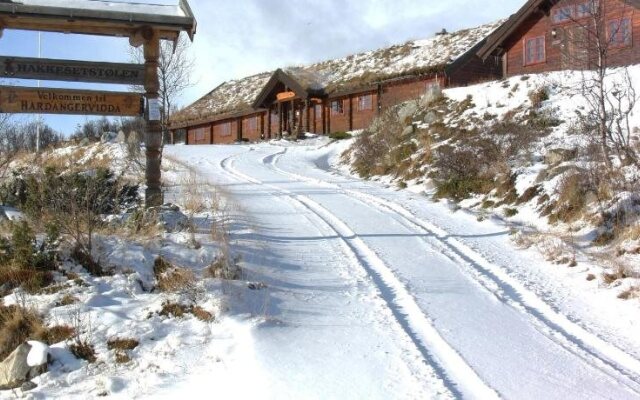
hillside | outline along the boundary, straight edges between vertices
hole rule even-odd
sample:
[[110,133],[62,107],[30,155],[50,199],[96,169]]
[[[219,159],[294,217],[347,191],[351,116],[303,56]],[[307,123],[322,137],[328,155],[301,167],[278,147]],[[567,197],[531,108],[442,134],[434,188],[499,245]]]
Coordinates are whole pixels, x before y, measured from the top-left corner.
[[[594,133],[594,122],[588,101],[582,93],[583,83],[590,78],[578,72],[560,72],[540,75],[520,76],[500,81],[430,93],[419,101],[409,102],[387,112],[356,139],[342,158],[353,172],[365,178],[394,182],[397,186],[451,203],[453,208],[471,210],[479,219],[499,218],[512,228],[514,241],[521,247],[536,247],[552,262],[584,271],[584,279],[596,280],[606,287],[612,287],[621,299],[639,298],[638,282],[640,259],[640,170],[637,157],[640,146],[640,116],[633,100],[629,113],[615,118],[627,134],[623,139],[628,145],[629,153],[611,151],[611,168],[607,167]],[[640,87],[640,67],[634,66],[626,73],[624,69],[616,70],[608,77],[611,105],[616,105],[616,95],[626,88]],[[584,267],[585,263],[602,267],[595,271]]]

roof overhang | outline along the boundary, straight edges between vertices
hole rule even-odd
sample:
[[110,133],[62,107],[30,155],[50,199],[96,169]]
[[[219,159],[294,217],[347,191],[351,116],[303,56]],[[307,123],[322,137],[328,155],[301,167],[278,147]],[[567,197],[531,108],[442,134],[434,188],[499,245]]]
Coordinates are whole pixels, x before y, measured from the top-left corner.
[[0,0],[0,30],[5,29],[33,30],[40,31],[125,37],[135,35],[141,28],[150,28],[157,32],[160,39],[175,40],[182,31],[186,31],[192,40],[196,31],[197,23],[187,0],[180,0],[179,4],[174,6],[160,5],[145,3],[127,3],[97,0],[85,0],[61,1],[54,6],[51,1],[43,0]]

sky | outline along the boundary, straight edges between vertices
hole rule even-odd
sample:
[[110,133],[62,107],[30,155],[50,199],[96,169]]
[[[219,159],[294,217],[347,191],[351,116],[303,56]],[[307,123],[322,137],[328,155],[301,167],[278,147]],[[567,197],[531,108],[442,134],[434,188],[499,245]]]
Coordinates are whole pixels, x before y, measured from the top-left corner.
[[[178,105],[187,105],[196,100],[224,81],[278,68],[315,62],[400,43],[410,40],[428,38],[444,28],[450,31],[472,27],[507,17],[523,4],[525,0],[449,0],[445,2],[429,0],[311,0],[189,0],[198,22],[198,31],[191,49],[196,64],[195,85],[178,100]],[[46,58],[73,59],[92,61],[130,62],[128,39],[44,33],[41,36],[41,57]],[[0,41],[0,55],[31,57],[38,57],[38,33],[23,31],[5,31]],[[55,129],[65,134],[72,133],[78,124],[96,117],[44,116],[44,120]],[[42,87],[97,89],[95,90],[128,90],[128,88],[111,85],[41,82]],[[34,81],[4,80],[2,84],[36,86]],[[147,0],[152,3],[177,4],[179,0]]]

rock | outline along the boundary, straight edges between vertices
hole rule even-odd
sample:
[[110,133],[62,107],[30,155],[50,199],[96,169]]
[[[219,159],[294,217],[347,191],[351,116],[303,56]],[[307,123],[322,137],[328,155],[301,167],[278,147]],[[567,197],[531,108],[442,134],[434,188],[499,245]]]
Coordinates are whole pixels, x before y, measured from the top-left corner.
[[431,124],[435,123],[438,119],[438,114],[433,111],[429,111],[424,117],[423,119],[424,123],[431,125]]
[[148,213],[156,213],[158,220],[163,226],[166,232],[170,233],[183,231],[189,227],[189,219],[185,214],[181,212],[178,206],[171,204],[162,205],[164,206],[151,208],[146,211]]
[[116,143],[123,143],[127,142],[127,138],[126,134],[122,131],[119,131],[114,140],[115,140]]
[[552,149],[548,150],[545,156],[544,160],[547,165],[556,165],[568,161],[573,160],[577,157],[578,153],[577,149],[566,149],[558,148],[556,149]]
[[399,121],[407,125],[411,124],[413,119],[414,114],[418,111],[418,105],[416,101],[411,101],[406,103],[399,109],[398,114]]
[[131,131],[128,136],[127,139],[127,143],[132,144],[140,144],[142,141],[142,136],[136,131]]
[[414,125],[410,125],[406,127],[405,127],[402,133],[402,136],[406,136],[411,135],[415,132],[415,127]]
[[442,90],[439,84],[435,84],[430,86],[424,96],[421,97],[420,101],[420,105],[425,108],[430,106],[436,101],[442,98],[443,96]]
[[0,221],[6,220],[15,221],[19,221],[23,219],[24,215],[18,210],[12,207],[4,206],[0,206]]
[[101,137],[101,139],[100,139],[102,143],[110,143],[115,141],[118,134],[114,132],[104,132]]
[[79,142],[80,146],[87,146],[91,144],[91,143],[90,139],[86,138],[84,138]]
[[28,381],[24,383],[20,387],[22,391],[25,392],[35,389],[37,386],[36,384],[30,381]]
[[47,363],[48,347],[40,342],[31,342],[22,344],[9,355],[0,365],[0,390],[14,389],[20,387],[31,379],[47,371]]

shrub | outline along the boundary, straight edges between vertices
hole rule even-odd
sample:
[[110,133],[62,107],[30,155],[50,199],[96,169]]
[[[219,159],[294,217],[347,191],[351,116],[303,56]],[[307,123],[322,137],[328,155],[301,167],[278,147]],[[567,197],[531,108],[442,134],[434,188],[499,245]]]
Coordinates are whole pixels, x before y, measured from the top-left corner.
[[551,214],[549,218],[552,223],[557,221],[570,222],[579,217],[583,211],[586,204],[585,198],[590,189],[588,179],[580,170],[562,177],[558,187],[558,199],[554,206],[555,211]]
[[548,90],[545,86],[541,86],[536,89],[529,92],[528,95],[530,101],[533,108],[537,109],[541,107],[543,102],[549,100]]
[[33,268],[34,264],[34,258],[35,236],[31,228],[27,222],[23,220],[13,224],[12,233],[13,261],[15,266],[20,269],[26,269]]
[[504,210],[504,213],[505,217],[509,218],[513,217],[518,214],[518,210],[514,208],[508,208]]
[[493,182],[491,178],[482,175],[487,163],[477,156],[483,156],[475,152],[478,150],[467,147],[444,145],[436,149],[434,153],[435,157],[435,161],[434,165],[435,169],[434,179],[436,184],[436,198],[449,198],[458,201],[468,198],[472,194],[476,193],[478,194],[488,192]]
[[352,135],[349,133],[341,131],[337,132],[336,132],[329,134],[329,138],[333,139],[334,140],[343,140],[352,138]]

